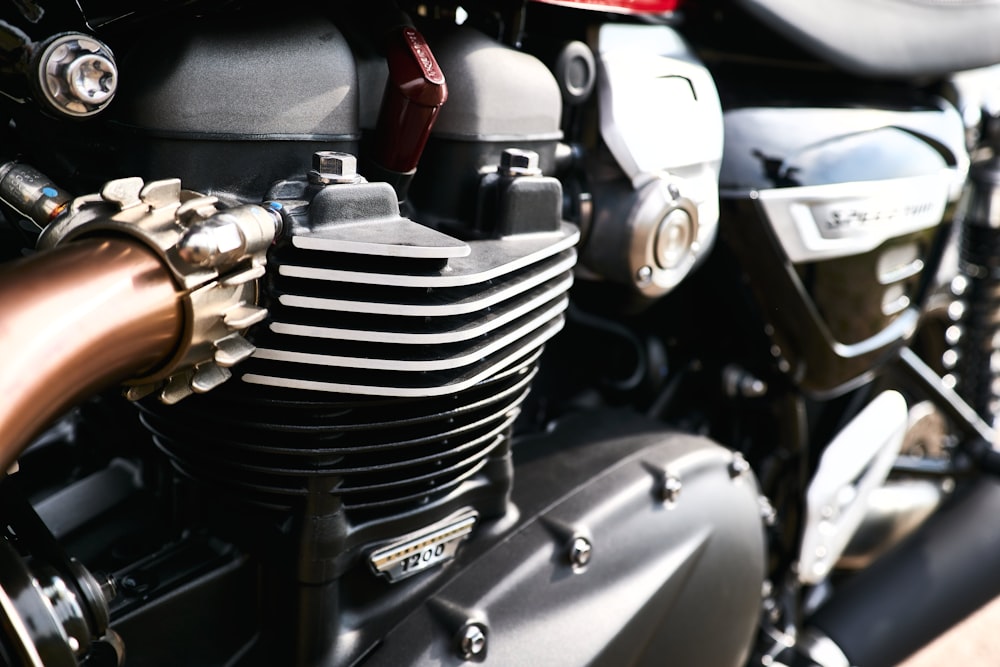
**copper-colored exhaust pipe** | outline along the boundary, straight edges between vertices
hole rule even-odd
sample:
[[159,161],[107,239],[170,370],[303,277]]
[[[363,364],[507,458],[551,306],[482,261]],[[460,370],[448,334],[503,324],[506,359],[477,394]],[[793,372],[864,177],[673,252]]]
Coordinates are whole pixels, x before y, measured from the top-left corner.
[[32,257],[0,266],[0,475],[11,467],[25,446],[55,418],[89,395],[147,371],[168,358],[179,343],[183,324],[182,296],[172,281],[171,274],[152,251],[139,242],[122,238],[90,239],[76,241]]

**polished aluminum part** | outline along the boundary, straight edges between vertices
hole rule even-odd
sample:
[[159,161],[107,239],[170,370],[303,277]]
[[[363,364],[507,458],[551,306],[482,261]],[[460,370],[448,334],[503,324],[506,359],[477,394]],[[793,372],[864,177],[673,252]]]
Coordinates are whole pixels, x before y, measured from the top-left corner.
[[666,178],[657,178],[642,187],[637,194],[637,201],[621,231],[629,235],[630,243],[628,262],[630,272],[637,276],[636,287],[646,296],[657,296],[672,290],[690,271],[701,256],[702,246],[699,211],[694,202],[680,195],[680,189],[676,183]]
[[[466,242],[398,216],[360,225],[338,224],[294,229],[289,240],[293,250],[319,251],[330,256],[326,262],[317,254],[288,255],[278,266],[278,303],[267,328],[275,335],[259,343],[253,358],[272,362],[265,373],[256,366],[241,377],[248,383],[319,391],[382,396],[436,396],[466,389],[504,369],[542,345],[562,328],[579,231],[563,222],[555,233],[528,234]],[[358,261],[341,263],[353,254]],[[290,288],[280,287],[291,277]]]
[[889,480],[871,493],[864,519],[837,563],[837,567],[843,569],[863,569],[914,530],[937,509],[946,494],[947,485],[932,480],[906,479],[902,480]]
[[375,573],[384,577],[390,582],[400,581],[435,566],[443,564],[454,558],[460,545],[472,532],[478,520],[478,512],[468,510],[424,530],[376,550],[369,557],[369,565]]
[[[924,479],[911,477],[889,479],[871,493],[864,518],[836,565],[841,569],[863,569],[922,524],[939,505],[955,484],[953,479],[946,477],[942,479]],[[944,461],[947,455],[948,423],[943,413],[928,400],[914,405],[909,409],[907,429],[900,452],[903,456],[918,457],[922,461],[931,460]]]
[[205,393],[231,377],[230,367],[252,355],[254,349],[241,332],[266,317],[266,310],[257,306],[257,280],[265,274],[266,253],[282,223],[275,209],[253,205],[221,210],[216,199],[182,190],[178,179],[145,183],[137,177],[108,182],[97,195],[76,198],[66,213],[42,232],[38,244],[41,249],[51,248],[88,234],[123,234],[139,240],[156,252],[183,294],[184,330],[171,358],[147,374],[129,379],[128,397],[135,400],[158,390],[161,401],[172,404],[194,393]]
[[0,348],[8,352],[0,379],[0,434],[0,469],[9,470],[24,446],[54,419],[77,402],[115,384],[150,371],[169,359],[181,338],[184,326],[183,296],[175,286],[170,272],[153,252],[135,240],[119,238],[88,238],[0,267],[0,307],[4,314],[0,337]]
[[885,391],[869,404],[837,434],[824,451],[806,494],[806,515],[799,561],[799,578],[802,583],[817,584],[825,579],[864,519],[871,493],[884,483],[899,451],[907,425],[908,413],[905,399],[896,391]]
[[669,293],[709,252],[716,236],[719,215],[718,178],[722,155],[723,121],[720,103],[711,76],[675,31],[667,27],[608,24],[601,27],[599,37],[598,95],[602,138],[632,188],[630,211],[605,212],[610,200],[595,195],[595,214],[588,242],[582,253],[584,265],[601,277],[628,285],[649,298]]
[[86,117],[99,113],[110,104],[118,88],[118,70],[112,53],[109,47],[95,38],[81,33],[67,33],[57,37],[46,45],[38,60],[38,81],[44,100],[52,110],[64,115],[74,117]]

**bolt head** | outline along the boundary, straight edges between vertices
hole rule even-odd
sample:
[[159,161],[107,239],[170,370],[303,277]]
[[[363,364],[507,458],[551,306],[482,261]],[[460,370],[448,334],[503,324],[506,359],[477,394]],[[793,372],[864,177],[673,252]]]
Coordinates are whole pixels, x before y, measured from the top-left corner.
[[593,548],[589,540],[583,537],[577,537],[572,542],[569,554],[570,561],[575,568],[584,568],[591,560]]
[[84,117],[98,113],[106,107],[115,95],[118,84],[118,72],[113,55],[106,45],[82,33],[66,33],[52,41],[39,57],[37,75],[44,99],[55,111],[67,116]]
[[735,452],[728,468],[728,470],[731,478],[737,478],[747,473],[750,469],[750,465],[740,452]]
[[117,71],[114,63],[102,55],[88,53],[77,58],[67,66],[65,77],[68,89],[71,95],[80,101],[88,104],[99,105],[106,103],[114,96],[117,88]]
[[312,163],[312,169],[308,174],[310,182],[319,184],[342,183],[354,182],[357,178],[357,159],[353,154],[333,151],[318,151],[313,154]]
[[539,168],[539,157],[537,153],[533,151],[514,148],[508,148],[502,152],[500,160],[499,172],[511,176],[534,175],[540,175],[541,171]]
[[464,659],[469,659],[481,655],[485,652],[487,645],[487,638],[483,628],[477,624],[470,624],[465,627],[461,633],[459,642],[461,655]]
[[653,276],[653,270],[649,265],[644,265],[639,268],[636,273],[636,282],[638,286],[643,287],[651,283]]
[[668,474],[664,479],[661,488],[661,498],[664,502],[671,503],[675,503],[682,489],[682,483],[678,478]]

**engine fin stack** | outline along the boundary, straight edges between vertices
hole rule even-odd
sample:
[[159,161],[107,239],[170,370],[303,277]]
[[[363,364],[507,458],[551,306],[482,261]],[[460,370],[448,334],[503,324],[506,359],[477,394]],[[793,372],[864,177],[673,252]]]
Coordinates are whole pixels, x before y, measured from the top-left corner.
[[575,259],[576,228],[557,219],[547,221],[542,230],[503,236],[465,233],[459,238],[400,216],[395,193],[386,183],[353,182],[297,191],[283,199],[288,234],[272,252],[264,299],[270,316],[250,332],[256,351],[234,370],[243,381],[175,408],[169,419],[149,408],[142,417],[178,473],[227,498],[262,510],[332,517],[343,527],[327,533],[341,535],[328,551],[335,559],[375,540],[393,538],[468,508],[487,518],[505,512],[510,488],[510,432],[534,376],[543,345],[562,328]]
[[368,241],[372,230],[354,226],[361,240],[354,240],[342,229],[317,229],[292,236],[290,247],[277,254],[278,272],[273,284],[276,301],[268,330],[257,337],[258,350],[243,379],[249,383],[319,391],[378,396],[417,397],[441,395],[464,390],[498,373],[540,346],[561,329],[575,255],[576,230],[567,224],[556,234],[533,234],[465,243],[423,227],[423,243],[418,245],[409,228],[420,225],[399,217],[396,224],[380,224],[380,238]]

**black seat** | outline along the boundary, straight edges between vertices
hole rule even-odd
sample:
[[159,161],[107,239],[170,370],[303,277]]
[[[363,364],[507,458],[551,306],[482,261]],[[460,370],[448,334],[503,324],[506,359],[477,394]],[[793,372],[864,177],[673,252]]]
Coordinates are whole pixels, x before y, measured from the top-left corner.
[[770,27],[815,55],[850,72],[874,77],[891,78],[933,77],[952,72],[1000,63],[1000,0],[737,0],[740,4]]

